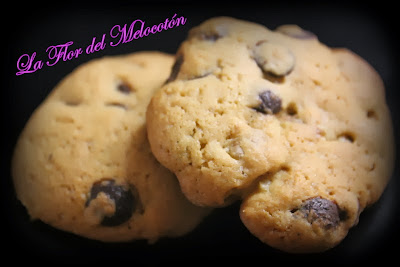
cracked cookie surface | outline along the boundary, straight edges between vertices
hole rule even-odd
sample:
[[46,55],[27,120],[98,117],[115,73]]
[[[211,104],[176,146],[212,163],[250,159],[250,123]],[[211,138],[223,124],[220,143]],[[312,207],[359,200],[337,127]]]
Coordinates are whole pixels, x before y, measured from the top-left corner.
[[175,173],[187,198],[194,203],[205,206],[224,206],[237,199],[242,199],[240,214],[242,221],[253,234],[270,245],[287,251],[306,252],[326,250],[338,244],[358,221],[358,216],[364,208],[378,200],[391,174],[393,166],[393,137],[390,115],[385,102],[384,86],[378,74],[361,58],[346,49],[332,49],[319,42],[315,35],[294,25],[284,25],[272,31],[260,25],[231,18],[223,17],[208,20],[190,31],[188,39],[182,43],[177,53],[175,65],[168,81],[154,96],[147,111],[148,135],[152,150],[158,160]]
[[174,61],[173,56],[157,52],[141,52],[128,55],[102,58],[91,61],[79,67],[62,80],[33,114],[22,132],[15,149],[12,166],[12,172],[17,196],[26,208],[32,219],[39,219],[57,228],[90,238],[105,241],[127,241],[135,239],[147,239],[151,242],[165,236],[178,236],[188,232],[196,226],[207,213],[208,209],[200,208],[193,205],[184,197],[175,176],[157,162],[151,152],[146,135],[145,118],[146,109],[152,95],[167,79]]

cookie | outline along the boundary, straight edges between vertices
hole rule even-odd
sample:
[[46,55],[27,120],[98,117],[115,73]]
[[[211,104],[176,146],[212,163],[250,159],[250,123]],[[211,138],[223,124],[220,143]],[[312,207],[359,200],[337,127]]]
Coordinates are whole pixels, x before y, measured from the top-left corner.
[[79,67],[62,80],[32,115],[21,134],[15,148],[12,164],[12,173],[17,196],[29,213],[32,219],[39,219],[52,226],[88,238],[109,242],[115,242],[139,239],[146,239],[153,242],[162,237],[183,235],[193,229],[207,213],[208,209],[194,206],[185,198],[174,175],[158,163],[152,154],[146,137],[145,116],[146,108],[152,95],[167,79],[174,60],[173,56],[157,52],[140,52],[129,55],[110,57],[93,60]]
[[152,151],[158,160],[177,175],[184,194],[195,204],[205,206],[223,206],[241,198],[240,217],[250,232],[269,245],[290,252],[310,252],[326,250],[338,244],[358,221],[359,215],[365,208],[378,200],[386,185],[393,169],[393,134],[390,114],[386,104],[384,86],[379,76],[369,64],[349,50],[330,48],[320,42],[315,34],[294,25],[284,25],[272,31],[258,24],[225,17],[211,19],[192,29],[178,50],[173,70],[167,83],[153,97],[147,111],[148,135]]

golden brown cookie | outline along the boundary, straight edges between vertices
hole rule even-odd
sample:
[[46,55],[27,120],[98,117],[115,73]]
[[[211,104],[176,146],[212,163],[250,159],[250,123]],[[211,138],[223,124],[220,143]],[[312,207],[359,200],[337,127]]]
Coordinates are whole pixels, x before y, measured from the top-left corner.
[[123,56],[107,57],[91,61],[79,67],[61,81],[34,113],[23,130],[16,146],[12,164],[12,172],[17,195],[33,219],[38,219],[57,228],[86,237],[103,241],[126,241],[136,239],[147,239],[152,242],[163,236],[179,236],[193,229],[207,213],[207,209],[196,207],[185,198],[174,175],[158,163],[152,154],[146,137],[145,116],[146,109],[152,95],[167,79],[173,63],[173,56],[157,52],[142,52]]
[[239,198],[243,200],[240,212],[241,219],[252,233],[266,243],[285,251],[306,252],[326,250],[338,244],[358,221],[361,211],[381,196],[393,169],[393,136],[390,116],[385,100],[384,86],[379,76],[368,63],[346,49],[332,49],[319,42],[315,35],[294,25],[286,25],[272,31],[260,25],[231,18],[222,17],[208,20],[192,30],[177,52],[176,61],[167,84],[153,97],[147,112],[147,129],[152,150],[158,160],[177,175],[184,194],[194,203],[205,206],[224,206]]

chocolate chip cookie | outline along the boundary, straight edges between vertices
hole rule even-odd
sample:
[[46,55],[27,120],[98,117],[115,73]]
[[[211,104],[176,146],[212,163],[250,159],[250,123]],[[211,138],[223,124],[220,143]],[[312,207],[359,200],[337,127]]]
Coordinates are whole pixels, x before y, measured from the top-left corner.
[[209,210],[194,206],[185,198],[174,175],[158,163],[152,154],[146,137],[145,116],[146,109],[152,95],[167,79],[174,61],[173,56],[157,52],[141,52],[128,55],[102,58],[91,61],[79,67],[63,79],[33,114],[19,137],[13,157],[12,172],[17,196],[26,208],[32,219],[38,219],[57,228],[89,238],[104,241],[127,241],[137,239],[148,239],[151,243],[164,236],[177,236],[187,233],[196,226]]
[[165,85],[154,95],[147,111],[148,135],[152,151],[161,163],[176,174],[185,195],[195,204],[205,206],[224,206],[238,199],[242,200],[240,216],[247,228],[262,241],[274,247],[291,252],[309,252],[326,250],[338,244],[358,221],[359,215],[365,208],[378,200],[390,178],[393,166],[393,134],[390,114],[386,104],[384,86],[379,76],[369,64],[349,50],[330,48],[320,42],[315,34],[294,25],[284,25],[273,31],[257,24],[225,17],[211,19],[192,29],[178,50],[173,70]]

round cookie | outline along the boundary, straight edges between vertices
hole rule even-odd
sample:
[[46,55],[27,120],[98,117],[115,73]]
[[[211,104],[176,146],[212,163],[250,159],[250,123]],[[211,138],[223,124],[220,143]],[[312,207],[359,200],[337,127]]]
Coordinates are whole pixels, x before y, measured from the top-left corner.
[[152,95],[167,79],[174,60],[173,56],[157,52],[141,52],[128,55],[111,57],[93,60],[79,67],[63,79],[33,114],[22,132],[15,148],[12,164],[12,172],[17,196],[27,209],[32,219],[38,219],[57,228],[93,239],[112,242],[139,239],[148,239],[151,243],[164,236],[177,236],[185,234],[195,227],[207,213],[208,209],[193,206],[182,194],[176,177],[169,171],[158,163],[152,154],[148,143],[145,124],[145,111]]
[[187,40],[181,43],[169,82],[154,95],[147,111],[147,130],[152,151],[158,160],[177,175],[183,192],[195,204],[205,206],[224,206],[239,198],[243,200],[240,212],[241,219],[250,231],[265,243],[285,251],[296,252],[322,251],[337,245],[357,222],[361,211],[380,197],[390,177],[393,167],[393,134],[389,110],[386,105],[384,87],[379,75],[365,61],[346,49],[332,49],[319,42],[315,35],[294,25],[284,25],[273,31],[257,24],[224,17],[210,19],[191,31]]

